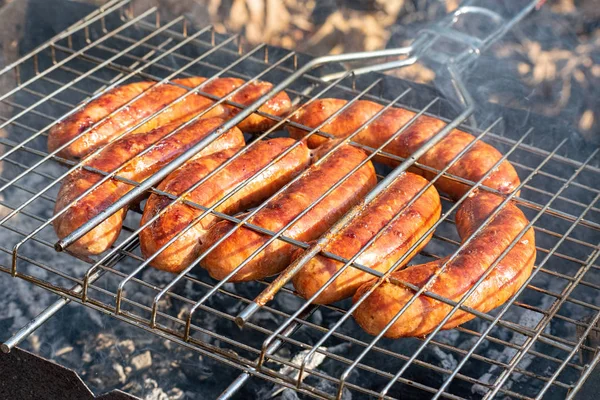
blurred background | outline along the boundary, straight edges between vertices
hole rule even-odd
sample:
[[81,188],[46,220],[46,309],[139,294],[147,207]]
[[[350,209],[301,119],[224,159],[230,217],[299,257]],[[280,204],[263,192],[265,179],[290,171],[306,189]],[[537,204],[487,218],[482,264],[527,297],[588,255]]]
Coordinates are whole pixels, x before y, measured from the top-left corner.
[[[536,113],[564,119],[586,139],[600,143],[600,97],[595,93],[600,83],[600,0],[549,0],[535,13],[527,18],[481,57],[471,77],[470,85],[476,99],[498,103],[509,107],[526,109]],[[401,46],[413,39],[418,31],[457,7],[460,0],[184,0],[136,0],[137,7],[142,8],[157,4],[170,16],[187,15],[201,27],[212,23],[219,31],[242,34],[248,47],[263,42],[297,50],[314,56]],[[431,83],[436,75],[420,64],[393,73],[421,83]],[[105,1],[92,0],[98,5]]]

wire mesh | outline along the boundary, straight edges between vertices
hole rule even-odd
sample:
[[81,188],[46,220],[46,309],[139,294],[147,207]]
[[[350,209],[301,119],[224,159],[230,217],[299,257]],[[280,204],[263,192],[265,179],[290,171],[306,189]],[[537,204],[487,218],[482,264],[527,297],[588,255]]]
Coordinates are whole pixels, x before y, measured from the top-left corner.
[[[57,238],[51,226],[55,199],[62,178],[81,165],[48,153],[46,144],[48,128],[112,87],[141,80],[165,82],[175,77],[200,76],[211,78],[230,76],[279,83],[309,59],[295,52],[262,45],[246,50],[237,36],[222,35],[209,28],[197,30],[182,17],[163,24],[155,8],[134,16],[127,1],[113,2],[0,72],[3,87],[0,99],[2,162],[0,225],[4,240],[0,248],[0,270],[174,341],[256,377],[263,378],[314,397],[328,398],[343,397],[348,390],[354,395],[398,398],[409,393],[422,397],[466,398],[465,387],[476,388],[476,395],[489,398],[499,393],[510,398],[540,398],[547,393],[569,395],[582,383],[591,366],[582,362],[582,352],[596,352],[585,340],[590,332],[598,333],[600,269],[597,259],[600,247],[600,191],[595,184],[600,176],[598,148],[574,149],[572,138],[555,138],[535,129],[510,127],[503,119],[488,120],[484,129],[463,128],[500,150],[518,171],[523,183],[520,194],[512,198],[526,214],[536,232],[537,258],[534,272],[526,285],[509,302],[493,311],[485,314],[422,290],[425,294],[474,314],[476,319],[450,332],[436,332],[426,338],[392,340],[365,335],[351,319],[349,302],[317,307],[297,296],[287,285],[239,331],[234,319],[272,280],[233,285],[226,280],[216,282],[193,266],[176,276],[151,269],[138,250],[140,209],[130,212],[119,240],[104,257],[83,257],[53,249]],[[386,107],[401,106],[452,122],[458,114],[452,103],[406,81],[375,75],[357,77],[344,74],[329,83],[318,78],[327,68],[303,75],[286,90],[296,105],[302,106],[318,98],[333,97],[348,99],[347,107],[361,99],[375,100]],[[442,194],[444,217],[436,224],[433,239],[412,262],[418,263],[444,257],[460,248],[452,211],[462,202],[453,202]],[[304,249],[309,245],[276,232],[247,224],[251,228]],[[287,119],[268,116],[279,122],[274,128],[251,140],[281,136]],[[190,205],[241,225],[249,219],[220,214],[209,208],[183,200]],[[430,356],[440,351],[450,354],[455,363]],[[322,368],[309,363],[316,353],[323,358]],[[380,149],[371,154],[405,161]],[[467,182],[448,173],[447,168],[436,175]],[[378,166],[379,179],[383,179],[391,170]],[[118,177],[118,171],[104,176],[141,185]],[[311,135],[326,135],[318,129],[306,129]],[[483,369],[492,371],[482,378],[475,372]],[[481,181],[469,184],[484,191]],[[152,187],[153,192],[177,198]],[[338,259],[348,265],[355,260]],[[433,170],[416,162],[421,169]]]

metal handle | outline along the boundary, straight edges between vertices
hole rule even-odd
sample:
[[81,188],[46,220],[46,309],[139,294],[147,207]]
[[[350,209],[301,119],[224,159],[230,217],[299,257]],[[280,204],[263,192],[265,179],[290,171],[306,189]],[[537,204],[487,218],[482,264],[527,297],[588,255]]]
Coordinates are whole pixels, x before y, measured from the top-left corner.
[[[350,71],[355,75],[360,75],[372,72],[378,72],[401,68],[414,63],[419,59],[430,59],[444,66],[453,65],[456,70],[461,71],[469,65],[485,50],[512,28],[534,9],[538,9],[546,0],[531,0],[514,14],[503,15],[489,7],[485,6],[481,0],[467,1],[453,12],[431,26],[420,31],[410,47],[412,51],[406,59],[390,61],[357,68]],[[457,27],[458,22],[465,18],[485,18],[495,28],[484,37],[478,37],[463,31]],[[449,45],[435,51],[428,51],[436,44],[444,41],[457,44],[463,49],[458,52],[449,50]],[[345,72],[337,72],[321,77],[327,82],[341,77]],[[509,0],[502,2],[492,2],[496,6],[500,3],[510,4]]]

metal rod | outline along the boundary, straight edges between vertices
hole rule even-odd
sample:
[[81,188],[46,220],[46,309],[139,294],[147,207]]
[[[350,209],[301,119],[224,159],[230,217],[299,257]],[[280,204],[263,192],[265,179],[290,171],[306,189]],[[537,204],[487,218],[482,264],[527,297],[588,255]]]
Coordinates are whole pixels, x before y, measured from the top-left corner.
[[[577,225],[578,221],[575,221],[565,233],[563,237],[554,245],[552,249],[540,263],[517,292],[511,296],[509,300],[503,304],[500,312],[495,319],[484,332],[482,338],[486,336],[495,325],[495,321],[498,321],[505,314],[509,307],[532,279],[533,279],[539,270],[548,260],[556,249],[563,243],[564,239],[574,230]],[[542,330],[538,328],[535,336],[526,339],[526,343],[522,351],[518,352],[519,356],[516,357],[517,362],[521,359],[531,345],[541,334]],[[522,237],[544,213],[542,209],[528,224],[516,238],[513,242],[518,242]],[[480,338],[472,347],[467,355],[457,366],[455,370],[457,372],[461,369],[468,357],[468,355],[473,353],[483,339]],[[510,249],[509,247],[490,267],[482,276],[481,281],[489,275],[502,258]],[[499,385],[500,387],[514,367],[514,366],[503,372],[499,378]],[[600,198],[600,193],[581,214],[578,220],[582,219],[596,201]],[[445,380],[440,389],[442,393],[454,377],[454,372]],[[569,182],[566,183],[550,201],[547,205],[549,207],[559,193],[567,189]],[[573,175],[569,181],[573,181],[579,174],[583,168],[579,168]],[[461,301],[466,301],[472,291],[467,293],[462,297]],[[590,162],[598,151],[596,151],[587,159],[585,163]],[[456,309],[453,309],[448,315],[448,320],[454,314]],[[562,304],[567,295],[562,297],[558,304]],[[571,283],[567,287],[572,289],[576,286]],[[432,332],[432,338],[436,332]],[[579,279],[583,278],[582,274]],[[473,291],[476,287],[474,284]],[[543,318],[540,323],[545,320]],[[588,266],[592,264],[588,263]]]
[[[76,169],[78,167],[85,161],[85,159],[73,167],[43,189],[36,195],[30,198],[21,205],[7,215],[0,221],[0,226],[34,201],[39,196],[46,192],[60,180]],[[101,121],[98,122],[50,154],[46,155],[32,166],[19,174],[0,189],[1,191],[20,179],[30,171],[35,169],[68,145],[76,140],[81,135],[96,127]],[[67,209],[64,209],[57,213],[44,224],[35,230],[22,241],[16,245],[13,250],[13,277],[16,273],[16,255],[20,246],[28,239],[34,235],[64,212]],[[0,157],[0,159],[6,156],[37,136],[43,131],[40,132],[21,143]],[[90,158],[102,150],[98,149],[87,157]],[[152,34],[142,39],[143,40],[147,40],[152,37]],[[86,72],[86,74],[94,72],[94,68]],[[125,135],[128,131],[121,134],[117,139]],[[50,128],[52,124],[43,129],[45,130]],[[131,100],[132,101],[141,96],[142,94]],[[119,108],[120,109],[127,106],[129,103]],[[105,117],[109,118],[114,112]],[[129,129],[137,129],[137,124],[136,126]],[[187,92],[184,96],[188,95],[191,92]],[[63,118],[67,115],[71,115],[68,112]],[[110,61],[110,59],[105,61],[105,63]],[[164,53],[161,57],[166,55]]]
[[[62,297],[44,310],[18,331],[10,338],[0,345],[2,352],[8,353],[16,346],[28,337],[65,306],[72,301],[66,297]],[[117,257],[113,257],[107,264],[108,268],[115,265],[125,256],[119,254]],[[78,284],[71,288],[71,293],[81,293],[83,286]],[[98,280],[106,271],[99,271],[91,278],[92,282]]]
[[[119,288],[117,292],[117,309],[119,304],[121,294],[124,286],[129,280],[143,269],[147,263],[144,263],[131,273],[127,279],[120,283]],[[112,251],[109,255],[113,252],[117,251],[123,244],[130,240],[132,240],[133,236],[131,236],[123,242],[114,249]],[[136,234],[138,233],[148,225],[151,224],[149,220],[148,223],[138,229],[135,233]],[[289,186],[289,185],[296,180],[291,181],[293,182],[289,182],[280,189],[279,192],[283,191],[285,187]],[[219,167],[208,176],[203,179],[204,182],[208,177],[213,175],[216,171],[222,169]],[[175,201],[182,201],[182,195],[174,197]],[[88,271],[88,275],[97,266],[95,265]],[[291,146],[288,150],[284,151],[285,154],[293,150]],[[191,263],[193,264],[185,270],[188,270],[193,267],[195,263]],[[101,260],[96,264],[99,264],[103,261]],[[300,179],[298,176],[295,180]],[[239,151],[236,156],[240,154]],[[271,197],[273,197],[277,194],[275,194]],[[204,207],[203,210],[207,210]],[[322,162],[321,160],[317,162]],[[170,194],[165,194],[168,195]],[[179,274],[182,275],[184,274]]]
[[[375,198],[384,190],[402,173],[412,165],[410,157],[402,164],[397,167],[378,184],[362,201],[351,209],[341,218],[309,248],[287,268],[282,272],[278,276],[268,287],[261,292],[252,303],[239,313],[236,319],[236,324],[241,327],[252,315],[273,298],[273,297],[305,264],[323,249],[336,233],[345,226]],[[423,112],[417,114],[372,153],[375,154],[386,146],[393,140],[401,134],[419,118]],[[430,103],[423,111],[430,107],[434,103]],[[415,159],[419,156],[415,154],[411,157]],[[369,120],[373,120],[379,116],[375,116]],[[352,263],[357,258],[353,257]],[[424,152],[428,150],[419,149]]]
[[[124,287],[131,278],[140,272],[157,256],[177,239],[181,236],[197,222],[233,195],[242,188],[242,184],[239,184],[236,189],[224,196],[209,208],[203,210],[202,214],[197,217],[183,230],[178,233],[133,271],[130,274],[127,278],[120,283],[117,292],[117,310],[119,310],[120,301]],[[136,233],[140,232],[151,224],[167,211],[173,205],[180,201],[185,200],[184,197],[216,174],[230,164],[248,149],[256,143],[258,143],[258,139],[268,136],[269,132],[265,132],[254,142],[232,156],[228,160],[212,171],[185,191],[175,197],[174,201],[167,207],[163,209],[144,224],[137,229]],[[257,176],[283,157],[297,147],[300,143],[298,142],[287,149],[248,179],[249,180]],[[161,295],[180,279],[176,278],[170,282],[161,293],[154,300],[153,304],[157,304]],[[152,321],[156,317],[155,309],[153,306]],[[282,120],[273,127],[273,130],[285,121]],[[183,276],[183,271],[179,276]],[[185,271],[189,270],[187,267]]]
[[[10,338],[5,342],[0,345],[1,349],[4,353],[8,353],[16,346],[28,337],[36,330],[65,306],[72,301],[64,297],[62,297],[45,309],[27,324],[18,331]],[[156,53],[156,50],[152,50],[142,56],[139,61],[134,62],[131,66],[133,69],[143,61],[145,61]],[[123,258],[121,254],[120,256],[108,261],[107,265],[116,265],[119,260]],[[97,280],[103,275],[105,271],[100,271],[92,277],[92,282]],[[75,293],[79,293],[82,289],[82,285],[76,285],[70,289]],[[158,50],[170,42],[169,38],[157,46]],[[117,80],[124,74],[120,74],[113,78],[113,80]],[[17,183],[12,185],[18,187]],[[7,158],[3,161],[9,161]]]
[[[251,372],[242,372],[217,398],[217,400],[228,400],[244,385],[251,376]],[[282,334],[282,336],[288,338],[302,326],[299,322],[290,325]],[[267,351],[269,354],[273,354],[280,348],[284,341],[280,339],[274,341]],[[313,312],[317,310],[318,306],[313,306],[313,307],[306,309],[304,314],[300,316],[300,320],[307,320]],[[252,370],[255,371],[254,367]]]
[[[412,198],[408,204],[393,217],[388,224],[384,227],[365,245],[333,275],[328,280],[323,286],[323,290],[327,287],[351,265],[351,262],[354,262],[377,238],[384,231],[401,216],[404,211],[419,198],[419,196],[423,193],[443,175],[441,173],[431,180],[417,195]],[[449,169],[476,143],[488,132],[493,128],[493,124],[467,146],[452,159],[444,169],[444,171]],[[352,309],[347,313],[330,328],[329,332],[320,339],[315,346],[316,349],[323,344],[342,324],[352,313]],[[412,253],[413,249],[417,247],[423,240],[419,240],[391,267],[394,268],[405,260],[407,255]],[[305,367],[306,363],[311,356],[313,351],[311,350],[302,361],[301,368],[301,372]],[[506,159],[503,158],[497,162],[497,166]],[[377,277],[383,277],[385,273],[379,273]],[[485,176],[480,179],[481,182],[487,178]],[[434,226],[429,230],[433,231],[436,227]],[[423,238],[429,236],[424,233]],[[527,135],[524,135],[522,139],[524,140]],[[441,225],[441,220],[436,223]],[[509,153],[504,156],[508,158]],[[492,167],[490,171],[495,170]],[[450,214],[451,211],[445,214]],[[317,295],[312,297],[316,298]],[[498,119],[496,123],[500,121]]]
[[84,28],[92,23],[104,18],[107,15],[119,9],[130,2],[130,0],[111,0],[101,6],[86,16],[76,22],[34,49],[26,55],[22,57],[10,64],[4,67],[0,71],[0,75],[10,71],[50,46],[57,41],[65,38],[72,34],[73,32]]
[[576,385],[572,387],[571,391],[568,393],[567,400],[573,400],[578,392],[581,388],[591,373],[596,370],[596,368],[600,361],[600,352],[597,352],[592,361],[589,365],[587,365],[585,370]]
[[[205,210],[192,221],[185,229],[181,231],[159,249],[140,266],[137,271],[150,262],[158,255],[209,213],[209,212],[214,211],[217,207],[243,188],[243,184],[239,184],[238,186],[218,201]],[[161,298],[183,277],[194,267],[197,261],[195,260],[190,265],[180,272],[177,277],[169,282],[153,300],[153,310],[151,318],[152,323],[154,323],[158,304]],[[236,156],[232,157],[201,180],[195,184],[187,191],[179,195],[171,204],[171,205],[183,199],[186,194],[197,189],[201,185],[228,165],[234,160]],[[261,174],[298,146],[301,142],[297,142],[279,155],[249,178],[248,181]],[[299,109],[278,123],[271,129],[258,137],[254,143],[256,143],[264,137],[268,137],[271,132],[277,130],[281,124],[293,116]],[[139,228],[142,229],[148,226],[162,214],[168,210],[165,208],[151,219],[144,225]],[[315,99],[329,90],[329,86],[315,96]],[[322,157],[325,158],[332,153],[333,149]],[[408,91],[407,89],[401,96],[405,95]],[[292,181],[298,181],[299,177]],[[289,187],[289,182],[285,187]]]
[[[133,276],[132,281],[150,289],[161,292],[155,297],[151,308],[144,304],[132,302],[128,299],[122,298],[129,305],[136,307],[136,312],[123,311],[117,318],[141,327],[162,337],[171,339],[189,348],[215,358],[224,363],[241,369],[240,379],[247,380],[241,376],[257,376],[288,387],[293,387],[299,383],[290,377],[283,376],[267,366],[256,368],[257,361],[253,361],[234,354],[227,354],[221,349],[203,342],[188,335],[184,341],[180,339],[182,333],[173,331],[155,322],[156,314],[171,321],[175,321],[175,317],[157,309],[156,300],[161,296],[165,295],[192,305],[196,304],[195,299],[188,299],[181,295],[169,290],[175,280],[169,281],[168,285],[162,290]],[[487,331],[485,335],[469,330],[463,327],[458,327],[459,331],[477,338],[484,338],[497,345],[516,350],[518,357],[526,353],[559,364],[564,362],[565,367],[573,368],[583,374],[574,386],[556,380],[558,373],[550,378],[538,375],[530,371],[518,368],[514,358],[508,363],[483,357],[444,343],[440,343],[433,340],[429,342],[454,352],[466,358],[482,361],[503,369],[505,371],[514,367],[514,371],[522,373],[528,377],[538,379],[548,386],[554,385],[565,390],[572,386],[575,390],[580,386],[583,379],[589,374],[589,370],[581,369],[571,361],[572,356],[565,360],[559,359],[548,354],[542,354],[492,336]],[[582,300],[570,298],[568,289],[558,293],[533,286],[528,287],[540,294],[556,297],[557,301],[548,312],[527,304],[514,302],[514,305],[542,314],[545,320],[559,320],[579,326],[582,324],[567,317],[554,313],[558,305],[567,302],[585,307],[597,312],[600,307]],[[411,361],[410,357],[404,356],[386,348],[354,339],[335,330],[305,321],[301,321],[265,305],[265,311],[280,317],[293,319],[295,323],[313,330],[322,334],[327,334],[356,345],[368,347],[379,355],[384,355],[407,362]],[[542,332],[539,326],[534,329],[525,328],[518,324],[505,321],[498,321],[497,325],[525,335],[530,338],[538,338],[535,342],[539,341],[551,344],[568,353],[573,349],[581,345],[586,348],[582,343],[571,341],[569,337],[556,337],[549,333]],[[530,145],[526,145],[521,141],[516,141],[490,133],[487,137],[500,143],[512,145],[536,155],[551,155],[552,160],[562,163],[567,166],[581,167],[583,170],[598,174],[597,168],[588,164],[582,165],[578,160],[572,160]],[[534,210],[542,211],[545,215],[559,218],[576,223],[580,226],[594,229],[598,229],[598,224],[592,220],[579,218],[566,212],[554,209],[525,198],[514,198],[516,202]],[[496,384],[487,384],[459,373],[417,360],[413,359],[414,364],[436,373],[448,375],[452,374],[462,381],[472,384],[481,384],[491,389],[516,398],[527,398],[522,394],[513,392]],[[183,198],[181,202],[203,210],[203,213],[211,213],[219,217],[241,225],[245,224],[251,229],[273,236],[302,248],[309,247],[306,243],[288,238],[280,232],[271,232],[225,215],[221,215],[210,208],[187,202]],[[207,331],[195,325],[187,325],[188,321],[177,320],[178,325],[183,323],[194,332],[206,333],[227,345],[233,346],[257,355],[258,349],[243,343],[243,340],[234,337],[230,338]],[[572,238],[542,227],[536,227],[536,233],[546,235],[555,241],[554,237],[566,243],[583,246],[586,251],[592,250],[597,252],[599,245],[588,243],[576,237]],[[553,279],[563,279],[568,281],[567,287],[574,287],[578,285],[588,285],[597,290],[595,283],[583,281],[581,273],[573,277],[546,269],[541,269],[539,265],[537,270],[545,272]],[[24,262],[30,263],[33,267],[45,270],[58,276],[78,283],[78,280],[59,270],[19,253],[18,257]],[[50,249],[51,243],[38,237],[34,237],[28,234],[26,229],[9,222],[7,217],[2,223],[3,227],[24,237],[29,237],[33,242],[41,244],[44,249]],[[24,167],[25,172],[22,176],[30,175],[45,180],[53,180],[52,174],[46,174],[41,168],[29,167],[19,161],[11,160],[11,156],[3,159],[10,164],[20,168]],[[51,197],[44,193],[37,196],[37,187],[28,188],[29,183],[24,181],[22,185],[12,179],[0,178],[2,184],[9,183],[16,189],[23,190],[29,195],[33,194],[42,201],[52,201]],[[525,171],[530,171],[544,177],[550,178],[555,183],[562,184],[568,181],[560,176],[535,168],[517,163],[512,163],[517,167]],[[41,99],[45,98],[48,104],[63,107],[68,107],[69,102],[44,95],[28,87],[22,87],[22,92],[28,95],[36,96]],[[38,278],[18,272],[18,276],[33,283],[60,294],[69,289],[53,287],[50,283]],[[25,152],[46,157],[45,153],[23,144],[16,143],[1,137],[0,143]],[[16,107],[18,111],[27,110],[27,115],[52,120],[51,113],[46,113],[33,109],[29,110],[27,105],[22,106],[8,99],[5,103]],[[437,388],[434,388],[404,377],[399,377],[398,381],[433,395],[439,392]],[[578,262],[579,256],[570,256],[570,251],[563,255],[553,249],[545,249],[544,246],[538,245],[538,251],[543,251],[547,253],[547,257],[559,257],[570,262]],[[389,379],[393,378],[392,373],[381,371],[360,362],[355,366],[362,371]],[[297,346],[303,349],[313,349],[317,346],[307,344],[289,337],[276,336],[276,340],[292,346]],[[107,302],[91,299],[86,305],[110,314],[114,313],[113,309]],[[300,392],[314,396],[329,397],[329,394],[314,389],[311,384],[302,383],[298,386]],[[44,224],[47,219],[36,215],[19,204],[13,209],[18,209],[18,213],[25,217],[31,218],[38,223]],[[317,347],[316,351],[323,354],[330,359],[351,366],[354,360],[332,354]],[[307,371],[316,377],[335,384],[340,381],[336,378],[316,369]],[[232,321],[234,316],[224,314],[203,304],[200,309],[213,315]],[[129,252],[123,247],[119,247],[114,253],[124,257],[129,257],[138,262],[145,262],[137,255]],[[299,368],[295,364],[274,354],[267,354],[269,360],[294,368]],[[113,291],[105,289],[90,279],[89,283],[91,288],[104,296],[114,296]],[[17,121],[12,121],[8,118],[2,120],[15,127],[26,129],[25,133],[29,135],[38,132]],[[214,283],[204,283],[192,277],[183,275],[177,278],[200,285],[206,288],[214,288]],[[377,397],[377,393],[350,383],[346,383],[347,387],[354,391]],[[103,265],[98,265],[99,270],[114,275],[120,279],[128,276],[112,268],[107,268]],[[245,326],[255,332],[267,335],[274,333],[248,322]],[[106,65],[107,69],[113,70],[123,73],[129,72],[126,67],[112,62]],[[464,183],[459,177],[455,177],[450,174],[424,167],[425,170],[432,172],[436,176],[444,174],[447,178]],[[570,185],[597,194],[597,189],[579,182],[570,182]],[[582,204],[578,201],[565,196],[553,197],[562,200],[579,207],[585,207],[589,204]],[[534,186],[528,185],[524,187],[532,190],[540,196],[552,197],[552,194]],[[148,22],[139,19],[135,26],[144,28],[151,25],[151,31],[157,30],[154,21]],[[98,64],[102,60],[98,60],[87,54],[81,54],[76,58]],[[455,241],[436,234],[435,238],[450,246],[459,245]],[[55,85],[59,85],[51,76],[40,77],[40,82]],[[348,311],[334,307],[324,306],[328,311],[341,313],[345,317]],[[474,312],[475,315],[486,321],[494,323],[494,318],[485,314]],[[57,71],[67,71],[79,75],[83,73],[63,65]],[[81,301],[81,296],[66,292],[65,297],[70,300]],[[235,294],[228,294],[248,305],[252,300]],[[446,302],[454,307],[468,312],[475,311],[462,306],[458,303]],[[74,165],[53,155],[43,160],[54,160],[62,162],[66,165]],[[163,32],[170,38],[179,38],[174,31],[167,29]],[[380,151],[379,155],[403,162],[406,161]],[[151,192],[177,200],[176,196],[169,196],[151,187]],[[442,391],[438,395],[448,398],[460,398]],[[98,44],[95,48],[112,52],[109,47]],[[146,72],[140,72],[139,76],[144,78],[152,76]],[[593,263],[593,257],[586,268],[598,268]],[[311,97],[302,93],[311,93],[302,91],[297,95],[301,98]],[[133,237],[128,243],[135,247],[138,243]],[[69,86],[69,89],[89,96],[89,93],[85,93]],[[101,80],[93,76],[89,76],[90,80],[97,82]],[[10,250],[0,247],[0,251],[10,254]],[[424,251],[423,255],[436,257],[438,256]],[[340,87],[344,91],[353,93],[350,88]],[[288,288],[281,288],[285,293],[292,294]],[[369,273],[369,269],[363,266],[358,268]],[[138,182],[127,182],[132,185],[139,187]],[[128,234],[135,235],[135,230],[129,229]],[[217,290],[221,293],[225,293],[221,285]],[[151,310],[152,312],[149,322],[146,316]],[[598,210],[592,203],[589,210]],[[436,298],[432,294],[425,292],[423,294]],[[15,71],[20,68],[18,64],[14,66]],[[308,79],[318,85],[319,81]],[[83,28],[79,28],[82,36],[84,33]],[[346,263],[352,260],[337,260]],[[377,98],[381,102],[390,100]],[[365,98],[374,96],[366,93]],[[478,184],[484,190],[491,190]],[[44,65],[40,57],[40,66]],[[44,136],[45,132],[40,132],[40,136]],[[478,186],[474,182],[466,183]],[[533,339],[525,343],[534,343]],[[322,135],[321,131],[313,134]],[[5,271],[4,267],[0,266],[0,270]],[[381,64],[375,68],[383,68]],[[117,175],[113,179],[120,180]],[[141,47],[145,44],[136,43]],[[156,67],[162,68],[157,62]],[[63,50],[60,46],[55,49]],[[199,43],[195,40],[190,43]],[[128,57],[128,52],[123,56]],[[264,62],[269,62],[267,57]],[[140,315],[138,310],[143,310]],[[49,50],[55,50],[54,46]],[[67,81],[64,85],[70,85]],[[420,163],[414,163],[416,167]],[[595,329],[591,324],[590,328]],[[214,47],[213,43],[209,46]],[[98,93],[102,92],[101,88]],[[67,39],[71,39],[70,35]]]
[[[79,167],[83,166],[85,161],[92,158],[103,150],[107,146],[103,146],[90,154],[85,158],[40,191],[38,195],[34,196],[25,202],[6,216],[0,221],[0,225],[35,200],[40,195],[47,191],[65,177]],[[42,160],[39,161],[27,170],[12,179],[11,183],[19,179],[29,171],[34,169],[70,143],[97,126],[104,120],[120,110],[128,106],[134,101],[143,96],[148,91],[145,91],[132,99],[96,123],[49,155],[44,156]],[[44,224],[40,226],[16,245],[13,250],[13,254],[17,254],[19,247],[27,240],[68,210],[73,204],[110,177],[106,176],[100,182],[96,182],[92,187],[73,200],[69,205],[56,213]],[[128,128],[113,140],[118,140],[134,130],[155,116],[163,112],[167,108],[163,108],[157,112],[145,118],[133,126]],[[190,120],[182,124],[169,134],[172,136],[180,130],[192,123],[204,113],[201,113]],[[129,73],[127,77],[132,75],[155,62],[159,59],[168,55],[170,53],[164,53],[156,59],[151,61],[146,65],[135,70]],[[188,96],[194,92],[188,90],[183,95],[172,101],[169,105],[181,100]],[[176,74],[174,73],[151,87],[165,82]],[[16,272],[16,257],[13,257],[13,276]],[[208,83],[214,77],[203,82],[192,90],[194,90]],[[154,145],[139,153],[145,155]],[[169,50],[174,51],[180,44]],[[208,52],[198,57],[200,58],[206,56]],[[115,173],[123,167],[123,165],[114,172]],[[148,37],[142,40],[148,40]],[[210,109],[215,105],[211,105]]]
[[63,297],[62,297],[39,314],[7,340],[0,345],[0,347],[3,353],[8,353],[36,330],[61,309],[71,301]]

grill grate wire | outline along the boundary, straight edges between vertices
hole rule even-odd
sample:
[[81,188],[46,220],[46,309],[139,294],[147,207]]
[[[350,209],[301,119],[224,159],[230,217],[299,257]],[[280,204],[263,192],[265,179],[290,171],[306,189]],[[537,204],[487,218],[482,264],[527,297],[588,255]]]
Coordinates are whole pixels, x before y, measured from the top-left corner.
[[[195,31],[183,17],[162,25],[155,8],[133,17],[126,1],[113,2],[0,72],[0,80],[12,82],[14,87],[0,95],[0,144],[4,146],[0,227],[11,239],[1,245],[0,270],[55,292],[67,300],[79,302],[237,368],[248,376],[260,377],[315,397],[331,398],[337,395],[317,388],[311,377],[332,383],[341,397],[344,387],[358,394],[395,399],[408,387],[432,396],[457,399],[450,383],[457,382],[487,388],[487,399],[499,392],[511,398],[541,398],[548,390],[573,395],[595,362],[583,366],[576,358],[579,351],[596,351],[584,341],[598,319],[600,216],[597,202],[600,192],[593,184],[599,175],[597,148],[580,158],[568,152],[568,138],[549,145],[535,130],[499,134],[505,121],[496,118],[483,129],[472,130],[479,140],[486,140],[498,148],[517,168],[523,183],[521,195],[513,199],[526,213],[536,231],[538,257],[534,273],[520,294],[494,312],[481,313],[430,293],[424,293],[477,316],[476,320],[454,330],[473,343],[466,349],[442,335],[431,335],[404,351],[396,342],[367,337],[352,327],[348,305],[315,307],[299,299],[287,286],[279,290],[273,303],[262,306],[260,318],[245,323],[248,340],[235,328],[235,314],[250,304],[271,281],[235,286],[215,282],[192,267],[174,278],[149,269],[137,250],[138,215],[129,216],[121,239],[106,256],[96,259],[55,252],[51,211],[61,178],[81,165],[45,152],[46,130],[78,107],[112,87],[137,80],[167,81],[176,76],[229,76],[278,82],[298,69],[302,55],[261,45],[245,52],[238,36],[219,35],[211,27]],[[427,98],[403,81],[392,80],[397,87],[392,96],[386,95],[392,78],[370,77],[366,80],[346,73],[329,83],[307,73],[287,90],[298,106],[322,97],[345,97],[350,105],[360,99],[374,100],[388,107],[399,105],[453,122],[457,115],[442,97]],[[433,240],[418,257],[423,260],[440,258],[461,248],[454,231],[453,210],[459,205],[442,196],[445,214],[438,224]],[[435,346],[453,354],[460,361],[453,367],[418,358],[422,351]],[[489,382],[460,369],[471,362],[500,370]],[[309,356],[317,352],[338,369],[333,373],[304,366]],[[477,351],[481,343],[511,350],[511,357],[495,359]],[[353,371],[382,379],[378,391],[361,385]],[[323,346],[333,341],[349,344],[359,350],[337,355]],[[427,370],[445,377],[438,387],[414,378]],[[544,360],[550,370],[542,373],[520,363],[526,357]],[[292,362],[275,350],[308,351],[301,365]],[[535,391],[505,384],[517,375],[530,378]],[[224,321],[230,329],[217,332],[203,326],[208,317]],[[278,372],[281,365],[305,372],[309,379],[296,379]],[[304,248],[309,245],[246,223],[251,228]],[[241,226],[243,221],[182,199],[205,213],[214,213]],[[311,317],[317,312],[331,314],[335,324],[326,327]],[[288,118],[275,118],[279,125],[258,137],[276,137]],[[540,319],[532,327],[515,318],[531,312]],[[396,362],[388,371],[373,361],[373,357]],[[136,187],[141,184],[117,177],[118,171],[103,177],[121,179]],[[549,328],[558,321],[563,327],[559,334]],[[294,301],[294,309],[282,307],[283,300]],[[401,161],[405,160],[378,150],[377,154]],[[150,295],[141,299],[133,295],[141,289]],[[477,182],[470,182],[474,189],[489,190]],[[577,327],[585,331],[581,338],[574,335]],[[547,299],[542,305],[530,299],[537,297]],[[441,170],[437,174],[463,181]],[[358,265],[352,264],[377,276],[383,275]],[[185,286],[193,287],[194,296],[188,295]],[[152,192],[177,198],[152,188]],[[306,128],[312,135],[323,133]],[[354,261],[337,258],[347,265]]]

